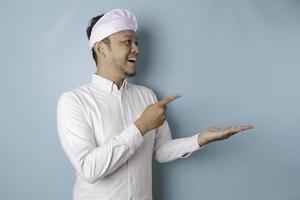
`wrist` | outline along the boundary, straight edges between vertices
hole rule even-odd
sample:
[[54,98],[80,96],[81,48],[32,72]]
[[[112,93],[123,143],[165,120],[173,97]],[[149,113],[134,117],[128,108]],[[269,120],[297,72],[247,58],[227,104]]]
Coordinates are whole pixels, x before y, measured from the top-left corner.
[[209,143],[209,142],[205,136],[206,135],[204,135],[200,133],[198,136],[198,140],[197,138],[199,146],[201,147]]
[[142,135],[144,135],[147,131],[147,129],[146,128],[140,120],[136,120],[134,123],[139,130]]

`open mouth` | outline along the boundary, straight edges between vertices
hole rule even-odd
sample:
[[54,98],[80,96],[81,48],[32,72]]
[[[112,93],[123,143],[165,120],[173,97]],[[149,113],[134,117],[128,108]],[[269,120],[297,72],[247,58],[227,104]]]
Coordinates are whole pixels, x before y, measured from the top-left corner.
[[138,59],[134,58],[128,58],[128,62],[135,63],[136,63],[136,60]]

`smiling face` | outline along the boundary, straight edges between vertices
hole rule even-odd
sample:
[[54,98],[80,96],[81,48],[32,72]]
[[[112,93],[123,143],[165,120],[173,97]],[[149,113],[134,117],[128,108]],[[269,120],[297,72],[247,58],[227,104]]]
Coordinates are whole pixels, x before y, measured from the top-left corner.
[[108,68],[108,71],[119,78],[125,78],[134,76],[136,73],[136,63],[139,51],[138,44],[135,32],[130,30],[124,30],[126,31],[121,31],[114,34],[109,37],[110,43],[109,45],[105,44],[100,45],[103,47],[99,51],[101,63],[100,67],[104,67]]

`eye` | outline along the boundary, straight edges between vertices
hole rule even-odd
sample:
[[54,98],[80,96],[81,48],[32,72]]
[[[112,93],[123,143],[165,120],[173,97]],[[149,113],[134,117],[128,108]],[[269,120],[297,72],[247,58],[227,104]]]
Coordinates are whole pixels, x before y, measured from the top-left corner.
[[123,43],[126,45],[130,45],[131,44],[131,40],[125,40]]

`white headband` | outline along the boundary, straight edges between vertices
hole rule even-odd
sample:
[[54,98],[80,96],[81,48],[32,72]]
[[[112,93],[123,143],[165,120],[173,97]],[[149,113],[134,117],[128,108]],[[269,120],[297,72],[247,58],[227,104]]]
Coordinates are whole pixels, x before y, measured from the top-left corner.
[[117,32],[124,30],[132,30],[136,31],[137,29],[137,21],[134,15],[134,14],[127,10],[123,9],[114,9],[104,14],[104,16],[99,19],[92,29],[90,38],[89,43],[89,48],[92,49],[95,43],[102,40],[111,35]]

